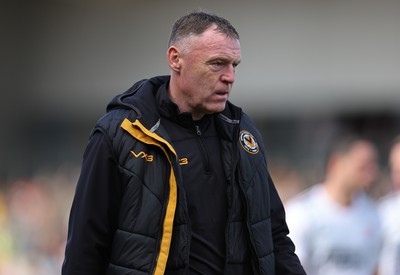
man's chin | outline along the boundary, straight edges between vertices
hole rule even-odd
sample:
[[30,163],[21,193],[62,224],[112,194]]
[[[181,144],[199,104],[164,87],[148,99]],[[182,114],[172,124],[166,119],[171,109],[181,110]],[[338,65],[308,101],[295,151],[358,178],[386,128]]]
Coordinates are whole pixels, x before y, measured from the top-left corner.
[[216,104],[210,108],[208,110],[210,114],[214,113],[218,113],[223,111],[224,110],[226,106],[226,102],[223,103],[217,104]]

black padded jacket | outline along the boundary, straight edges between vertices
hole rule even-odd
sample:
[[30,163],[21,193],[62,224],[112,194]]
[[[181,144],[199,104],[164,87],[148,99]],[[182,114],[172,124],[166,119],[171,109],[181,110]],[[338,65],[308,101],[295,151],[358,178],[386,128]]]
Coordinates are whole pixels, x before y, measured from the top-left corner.
[[[169,76],[161,76],[137,82],[126,92],[114,98],[107,108],[107,112],[97,123],[92,133],[93,142],[89,141],[71,212],[65,259],[62,274],[66,275],[73,274],[107,274],[111,275],[162,274],[189,274],[188,267],[191,231],[185,195],[182,186],[180,171],[180,162],[170,141],[168,131],[161,122],[157,106],[157,94],[159,87],[169,81]],[[235,274],[235,266],[245,261],[243,251],[250,246],[253,273],[269,275],[280,274],[285,275],[305,273],[294,251],[294,245],[288,236],[288,228],[285,221],[284,208],[268,171],[263,143],[259,132],[246,114],[239,108],[228,102],[224,111],[218,114],[215,119],[219,133],[223,165],[227,176],[228,185],[227,192],[229,212],[226,228],[226,261],[225,274]],[[96,210],[96,200],[88,201],[89,191],[106,193],[113,199],[97,199],[98,207]],[[109,228],[98,222],[88,214],[97,211],[104,214],[109,221]],[[98,236],[104,235],[104,240],[90,239],[90,230]],[[86,258],[87,268],[76,262]],[[99,150],[91,150],[91,143],[97,144]],[[118,213],[110,213],[108,209],[118,209]],[[98,159],[103,159],[101,166],[97,166]],[[86,230],[87,237],[79,232]],[[102,189],[95,186],[109,186]]]

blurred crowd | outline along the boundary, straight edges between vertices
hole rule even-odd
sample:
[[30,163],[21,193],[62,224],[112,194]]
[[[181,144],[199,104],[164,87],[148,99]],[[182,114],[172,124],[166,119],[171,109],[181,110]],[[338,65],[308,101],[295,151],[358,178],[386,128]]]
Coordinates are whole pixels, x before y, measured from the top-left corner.
[[48,174],[37,175],[30,179],[21,179],[8,183],[2,182],[0,192],[0,275],[51,275],[60,274],[60,269],[63,259],[66,237],[67,220],[77,175],[75,172],[63,170]]

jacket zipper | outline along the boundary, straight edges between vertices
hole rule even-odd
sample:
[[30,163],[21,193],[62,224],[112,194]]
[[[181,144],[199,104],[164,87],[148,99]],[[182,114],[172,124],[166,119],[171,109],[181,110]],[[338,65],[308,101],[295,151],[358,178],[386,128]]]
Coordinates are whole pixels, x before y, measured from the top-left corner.
[[[150,274],[155,274],[156,269],[160,254],[161,241],[163,237],[163,230],[161,230],[159,235],[158,237],[156,250],[157,252],[153,261],[153,266]],[[167,211],[167,209],[169,202],[170,194],[170,190],[168,187],[165,194],[165,202],[163,206],[163,217],[162,222],[163,220],[164,222]],[[171,161],[171,173],[175,173],[175,171],[179,165],[177,166],[175,162]],[[174,157],[174,155],[170,155],[172,156],[168,157],[172,160]],[[165,272],[166,268],[164,271]]]
[[202,133],[199,125],[195,125],[195,128],[197,136],[197,142],[199,146],[200,151],[202,156],[203,163],[205,168],[205,173],[207,174],[211,174],[210,164],[208,150],[207,152],[207,148],[202,137]]

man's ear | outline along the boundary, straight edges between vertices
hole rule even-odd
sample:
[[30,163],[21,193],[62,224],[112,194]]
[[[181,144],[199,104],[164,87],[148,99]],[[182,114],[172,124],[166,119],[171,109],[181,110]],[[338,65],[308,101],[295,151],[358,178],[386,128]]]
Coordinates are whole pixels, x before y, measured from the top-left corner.
[[180,54],[179,49],[178,49],[174,46],[172,46],[168,48],[167,54],[167,58],[169,66],[173,71],[178,72],[180,71],[181,65],[180,58]]

